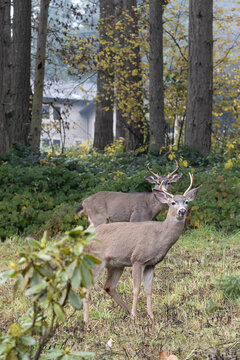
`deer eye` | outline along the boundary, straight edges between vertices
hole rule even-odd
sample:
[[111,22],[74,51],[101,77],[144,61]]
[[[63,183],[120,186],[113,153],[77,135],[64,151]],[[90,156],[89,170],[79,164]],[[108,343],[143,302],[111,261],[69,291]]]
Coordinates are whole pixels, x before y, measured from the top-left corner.
[[172,201],[171,204],[174,205],[177,203],[174,201]]
[[185,204],[188,204],[188,200],[185,200]]

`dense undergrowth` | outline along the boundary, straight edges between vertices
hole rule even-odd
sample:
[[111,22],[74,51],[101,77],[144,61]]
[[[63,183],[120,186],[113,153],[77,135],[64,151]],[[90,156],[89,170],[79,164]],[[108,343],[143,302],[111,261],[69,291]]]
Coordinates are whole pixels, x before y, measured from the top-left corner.
[[[103,153],[98,153],[93,150],[87,151],[83,148],[71,149],[64,155],[40,154],[32,153],[27,150],[17,149],[0,159],[0,235],[2,239],[17,234],[28,234],[39,236],[47,229],[50,236],[70,229],[76,225],[87,225],[86,216],[77,217],[75,211],[78,204],[89,195],[102,190],[132,192],[151,191],[151,186],[144,178],[148,173],[145,166],[149,162],[152,169],[160,174],[166,174],[175,168],[175,159],[179,160],[181,166],[179,170],[183,175],[179,182],[173,185],[170,191],[174,193],[181,193],[187,188],[189,181],[188,172],[194,172],[194,184],[204,184],[188,214],[186,228],[193,227],[198,227],[202,224],[210,224],[225,230],[235,229],[240,224],[239,205],[239,182],[240,168],[236,148],[229,148],[228,153],[216,153],[206,158],[195,151],[184,148],[179,150],[169,149],[157,156],[143,153],[122,152],[121,147],[110,147]],[[160,220],[164,218],[164,213],[157,216]]]

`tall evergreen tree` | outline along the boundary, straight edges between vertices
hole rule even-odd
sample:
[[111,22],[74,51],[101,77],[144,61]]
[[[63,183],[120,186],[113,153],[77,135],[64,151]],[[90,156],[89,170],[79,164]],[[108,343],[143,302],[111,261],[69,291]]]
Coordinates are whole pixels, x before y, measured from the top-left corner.
[[9,150],[11,146],[9,136],[8,126],[10,122],[11,108],[11,68],[10,54],[11,42],[11,32],[10,9],[10,0],[0,0],[0,154],[4,154]]
[[30,88],[30,84],[31,42],[31,0],[13,0],[14,13],[13,18],[13,59],[14,69],[13,84],[12,84],[14,92],[14,119],[12,141],[23,144],[27,143],[27,138],[30,121],[30,107],[29,102],[31,89]]
[[[114,2],[110,0],[100,0],[100,11],[99,34],[99,52],[98,50],[99,63],[97,83],[97,96],[96,113],[94,137],[94,145],[98,150],[102,150],[113,141],[113,107],[114,89],[113,85],[114,77],[114,70],[113,65],[109,62],[111,58],[111,52],[109,49],[108,44],[111,40],[111,36],[109,32],[114,28]],[[106,59],[106,67],[104,65]]]
[[33,103],[32,110],[31,131],[30,129],[31,140],[30,142],[32,150],[39,150],[40,144],[41,131],[42,115],[42,105],[44,84],[45,62],[46,42],[47,36],[48,11],[50,0],[41,0],[40,7],[40,12],[38,30],[38,37],[36,58],[35,73],[34,86]]
[[[119,59],[120,61],[115,64],[116,68],[115,69],[116,94],[115,98],[116,100],[116,139],[123,138],[125,138],[125,133],[126,129],[124,125],[125,123],[125,119],[124,119],[122,110],[119,105],[119,100],[121,97],[121,89],[119,85],[119,82],[121,82],[121,75],[123,68],[123,59]],[[122,23],[123,7],[123,0],[116,0],[114,1],[115,13],[115,24],[117,25],[118,22]],[[116,26],[115,35],[115,39],[116,43],[119,48],[119,50],[123,48],[124,46],[124,37],[122,33],[121,28]]]
[[135,95],[134,103],[135,105],[133,109],[131,114],[129,114],[130,118],[126,119],[127,123],[126,128],[126,141],[125,145],[127,150],[134,150],[143,145],[144,138],[143,127],[144,120],[143,107],[143,94],[142,73],[140,63],[141,62],[139,41],[133,42],[139,38],[139,31],[137,11],[137,0],[123,0],[123,7],[125,23],[125,40],[128,44],[132,43],[132,47],[133,53],[131,59],[127,60],[124,66],[127,68],[129,74],[130,74],[127,78],[128,85],[130,89],[134,85],[135,90],[134,91]]
[[165,134],[166,126],[164,116],[164,96],[163,73],[163,16],[164,6],[167,4],[166,0],[150,0],[149,6],[150,38],[149,79],[149,92],[150,96],[149,100],[150,114],[150,119],[149,128],[150,138],[149,151],[158,152],[165,143]]
[[212,83],[213,73],[213,32],[212,28],[213,22],[213,0],[190,0],[189,17],[189,46],[188,69],[187,102],[185,137],[185,145],[197,149],[203,153],[208,154],[211,148],[212,107],[212,101],[213,87]]

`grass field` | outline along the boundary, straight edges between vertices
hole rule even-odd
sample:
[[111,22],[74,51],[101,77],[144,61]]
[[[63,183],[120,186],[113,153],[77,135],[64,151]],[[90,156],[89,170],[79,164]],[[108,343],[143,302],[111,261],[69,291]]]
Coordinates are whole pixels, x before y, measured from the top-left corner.
[[[59,328],[55,338],[51,342],[55,347],[68,346],[73,350],[92,351],[96,353],[96,359],[160,359],[160,351],[166,350],[175,355],[181,360],[192,359],[208,359],[218,352],[225,355],[224,359],[236,359],[237,352],[240,360],[240,301],[225,298],[222,291],[217,286],[219,280],[229,274],[240,275],[240,233],[225,234],[207,227],[202,229],[192,230],[184,233],[180,239],[170,251],[164,261],[156,267],[153,289],[153,301],[154,321],[150,320],[147,315],[145,293],[141,292],[138,307],[139,318],[135,321],[117,306],[115,302],[102,290],[103,278],[97,283],[91,293],[91,319],[87,326],[83,324],[81,311],[73,318],[69,319],[63,327]],[[28,309],[29,305],[23,295],[13,296],[12,284],[7,283],[0,288],[0,331],[5,334],[10,323],[18,321],[19,317]],[[25,246],[25,239],[14,238],[1,244],[0,261],[0,271],[7,270],[9,260],[16,260],[18,251]],[[119,283],[118,289],[127,303],[131,305],[132,297],[132,285],[130,269],[126,269]],[[114,340],[109,348],[107,344],[110,339]]]

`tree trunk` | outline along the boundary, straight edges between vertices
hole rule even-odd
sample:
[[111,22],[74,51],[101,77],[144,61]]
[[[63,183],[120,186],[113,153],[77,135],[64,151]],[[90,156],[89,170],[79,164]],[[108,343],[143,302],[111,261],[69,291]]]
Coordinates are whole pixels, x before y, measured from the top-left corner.
[[[139,35],[139,31],[137,13],[137,0],[123,0],[123,7],[125,23],[125,40],[128,44],[132,44],[132,48],[133,55],[132,58],[125,62],[125,67],[129,74],[127,79],[129,88],[131,92],[130,96],[134,97],[133,101],[134,105],[129,115],[129,119],[127,119],[127,124],[126,139],[125,146],[127,150],[134,150],[138,148],[143,145],[144,139],[143,122],[144,124],[143,103],[142,72],[140,66],[141,59],[140,58]],[[132,43],[134,38],[136,41],[136,45],[133,44]]]
[[[123,71],[123,62],[121,58],[119,56],[119,61],[116,61],[115,67],[116,97],[115,95],[116,103],[116,139],[123,138],[125,138],[125,127],[124,125],[125,121],[121,107],[119,104],[119,101],[121,97],[121,89],[120,85],[121,79],[121,75]],[[116,25],[119,21],[121,24],[121,17],[123,14],[123,0],[116,0],[114,1],[115,13],[115,23]],[[116,45],[119,49],[121,52],[121,50],[124,46],[124,37],[122,31],[122,29],[119,25],[118,29],[116,26],[115,37]]]
[[11,33],[10,10],[10,0],[0,0],[0,154],[4,154],[9,151],[10,147],[10,143],[8,131],[8,121],[10,117],[10,107],[11,96],[10,98],[11,90],[10,82],[11,76],[10,56],[11,38]]
[[14,0],[13,3],[14,8],[13,23],[13,44],[14,66],[14,76],[13,80],[14,82],[13,86],[14,90],[14,122],[13,137],[12,141],[23,144],[27,143],[27,137],[30,120],[29,101],[31,89],[30,88],[30,72],[31,50],[31,0]]
[[190,0],[189,17],[189,48],[188,71],[187,106],[186,117],[185,140],[185,145],[189,147],[196,148],[204,154],[209,154],[211,147],[212,110],[212,99],[213,87],[212,83],[213,71],[213,33],[212,29],[213,15],[213,0]]
[[149,151],[159,153],[161,147],[165,145],[165,140],[166,126],[164,116],[164,96],[163,73],[163,14],[165,2],[164,0],[150,0],[149,6],[150,34],[150,56],[149,67],[150,65],[149,74],[149,90],[150,96],[149,100],[150,114],[149,113],[150,119],[149,126],[150,138]]
[[113,40],[111,30],[114,26],[114,2],[111,0],[100,0],[100,18],[99,41],[99,64],[97,84],[97,95],[96,114],[94,136],[94,145],[98,150],[102,150],[113,141],[113,106],[114,90],[113,83],[114,77],[113,72],[113,67],[110,60],[111,58],[111,50],[109,49],[109,45]]
[[40,7],[40,13],[38,29],[38,37],[36,58],[34,88],[32,111],[31,131],[30,132],[31,137],[30,142],[31,146],[31,150],[37,151],[40,147],[41,128],[42,120],[42,105],[44,84],[45,62],[46,46],[47,34],[48,12],[50,0],[41,0]]

